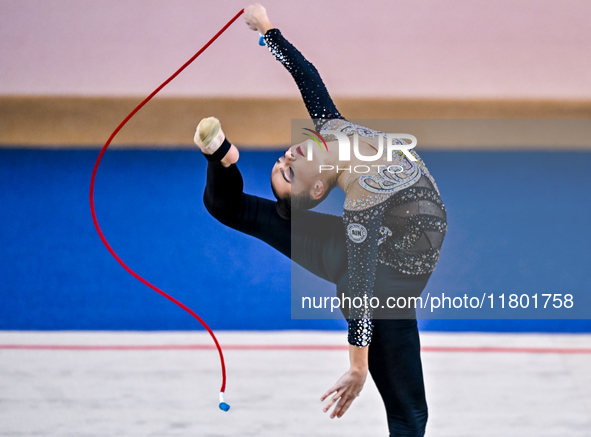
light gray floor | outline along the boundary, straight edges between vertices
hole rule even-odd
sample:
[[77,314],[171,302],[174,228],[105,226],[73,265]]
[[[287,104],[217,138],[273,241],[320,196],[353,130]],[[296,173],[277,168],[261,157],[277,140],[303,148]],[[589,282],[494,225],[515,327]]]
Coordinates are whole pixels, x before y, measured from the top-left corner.
[[[220,376],[217,352],[210,350],[176,351],[108,351],[0,350],[0,436],[272,436],[276,437],[307,436],[388,436],[385,412],[373,382],[369,379],[362,394],[343,418],[331,420],[321,410],[320,395],[347,370],[347,350],[327,351],[227,351],[228,385],[226,398],[233,408],[226,414],[217,408]],[[446,352],[423,352],[423,360],[430,413],[427,435],[432,437],[455,436],[535,437],[591,436],[591,354]],[[0,331],[0,344],[151,345],[180,344],[210,344],[209,338],[204,333],[25,333]],[[591,348],[591,335],[539,335],[422,333],[422,346],[471,346]],[[307,332],[235,333],[222,331],[218,336],[222,344],[316,344],[346,345],[345,333]]]

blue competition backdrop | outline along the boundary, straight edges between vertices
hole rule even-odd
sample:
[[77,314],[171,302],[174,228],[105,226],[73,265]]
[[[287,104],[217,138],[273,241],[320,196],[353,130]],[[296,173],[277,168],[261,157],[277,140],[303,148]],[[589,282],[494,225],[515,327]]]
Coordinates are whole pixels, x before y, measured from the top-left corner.
[[[105,235],[123,260],[145,278],[191,307],[215,329],[342,329],[346,325],[341,320],[290,320],[290,262],[265,244],[224,227],[209,216],[202,204],[206,161],[198,152],[177,150],[141,151],[107,151],[99,170],[95,194],[97,213]],[[135,330],[202,329],[195,320],[126,273],[102,245],[91,221],[88,198],[90,175],[98,151],[0,149],[0,329],[18,330],[81,329]],[[432,291],[490,289],[508,292],[534,291],[545,293],[591,292],[588,276],[591,266],[590,241],[587,224],[591,215],[591,153],[510,152],[420,152],[440,186],[448,212],[449,229],[438,266],[427,288]],[[591,332],[590,320],[430,320],[421,322],[423,330],[542,331]],[[280,152],[242,152],[240,164],[248,193],[270,197],[269,170]]]

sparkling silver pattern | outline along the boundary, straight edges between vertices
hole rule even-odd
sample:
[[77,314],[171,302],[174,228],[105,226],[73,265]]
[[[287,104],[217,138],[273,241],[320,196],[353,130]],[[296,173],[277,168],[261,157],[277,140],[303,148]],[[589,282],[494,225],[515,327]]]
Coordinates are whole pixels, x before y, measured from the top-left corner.
[[359,184],[368,191],[378,194],[385,194],[394,193],[412,185],[417,182],[421,175],[419,167],[412,161],[405,160],[405,164],[400,166],[403,171],[390,172],[390,167],[380,168],[376,175],[364,175],[359,178]]
[[[347,192],[343,216],[345,226],[363,225],[368,235],[361,244],[348,239],[349,273],[349,289],[351,298],[358,297],[364,302],[371,301],[377,263],[385,264],[405,274],[412,275],[426,274],[433,271],[439,258],[442,242],[447,229],[446,213],[438,188],[423,161],[415,151],[410,149],[417,161],[409,161],[400,150],[393,152],[391,165],[397,165],[395,172],[381,166],[371,174],[359,176],[352,175],[346,184]],[[352,308],[349,314],[348,341],[361,348],[370,344],[373,330],[372,311],[370,304],[357,309]],[[346,133],[375,138],[383,133],[342,120],[329,120],[322,128],[328,130],[336,130]]]
[[[385,264],[405,274],[418,275],[432,272],[438,260],[442,243],[447,227],[445,207],[441,199],[438,187],[423,161],[413,148],[408,150],[418,161],[408,161],[402,151],[394,151],[390,161],[383,164],[401,166],[403,171],[398,173],[391,172],[385,169],[350,180],[346,185],[347,196],[344,207],[343,219],[345,226],[351,233],[347,238],[349,266],[349,289],[351,298],[367,302],[371,299],[377,263]],[[336,108],[315,67],[283,37],[278,29],[271,29],[264,36],[265,42],[270,51],[291,74],[298,86],[305,104],[318,132],[322,129],[340,131],[349,136],[357,133],[360,137],[373,138],[386,137],[386,133],[378,131],[344,120]],[[349,314],[348,342],[361,348],[370,344],[373,331],[371,307],[365,304],[358,308],[352,308]],[[322,135],[326,141],[337,139],[332,135]],[[395,139],[397,145],[407,144],[403,139]],[[382,160],[387,161],[385,153]]]

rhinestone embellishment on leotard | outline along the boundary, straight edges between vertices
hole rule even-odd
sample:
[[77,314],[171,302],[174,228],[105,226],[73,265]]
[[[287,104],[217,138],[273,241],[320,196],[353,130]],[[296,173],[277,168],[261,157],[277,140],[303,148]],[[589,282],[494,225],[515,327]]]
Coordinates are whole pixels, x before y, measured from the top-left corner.
[[364,175],[359,178],[359,184],[368,191],[378,194],[387,194],[394,193],[403,189],[411,186],[418,181],[421,176],[420,168],[411,161],[407,161],[408,165],[404,168],[402,172],[393,172],[386,168],[380,168],[376,175]]
[[[402,151],[393,151],[390,161],[383,156],[379,162],[386,165],[378,173],[362,175],[350,184],[363,189],[354,191],[355,195],[350,197],[348,185],[343,220],[346,227],[348,250],[354,248],[349,257],[349,284],[352,298],[371,299],[377,261],[405,274],[416,275],[432,272],[438,260],[442,243],[447,227],[445,207],[441,199],[438,187],[423,161],[413,148],[409,152],[417,161],[408,161]],[[307,108],[314,121],[315,131],[328,130],[338,131],[350,136],[355,134],[368,138],[386,137],[386,133],[355,124],[343,119],[332,102],[314,66],[283,38],[278,29],[271,29],[264,36],[266,44],[271,52],[295,78]],[[364,307],[350,312],[348,339],[350,344],[362,347],[370,344],[373,332],[372,311]],[[402,172],[396,173],[386,170],[387,166],[402,167]],[[407,143],[401,139],[394,139],[395,144],[402,145]],[[325,140],[334,140],[334,135],[323,135]],[[369,247],[371,248],[372,262],[368,262]]]

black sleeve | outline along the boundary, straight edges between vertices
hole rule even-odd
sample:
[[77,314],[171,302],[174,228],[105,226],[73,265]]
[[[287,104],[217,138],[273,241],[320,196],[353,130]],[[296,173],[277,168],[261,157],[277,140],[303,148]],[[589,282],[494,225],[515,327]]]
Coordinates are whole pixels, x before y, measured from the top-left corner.
[[291,230],[290,221],[281,218],[276,211],[276,202],[243,193],[243,181],[240,171],[235,164],[225,168],[219,161],[208,161],[207,174],[207,181],[203,199],[207,210],[212,216],[225,225],[244,233],[262,240],[286,256],[291,257]]
[[298,87],[310,116],[314,120],[316,130],[319,131],[322,126],[327,120],[343,118],[334,104],[316,68],[290,43],[284,38],[278,29],[269,29],[264,36],[265,41],[269,49],[278,61],[290,72]]
[[348,317],[348,343],[360,347],[368,346],[371,342],[373,332],[372,309],[373,286],[375,281],[378,247],[378,240],[380,236],[380,228],[384,213],[384,204],[379,204],[362,210],[344,210],[343,219],[347,236],[348,267],[349,281],[349,292],[352,300],[358,299],[357,304],[353,303]]

